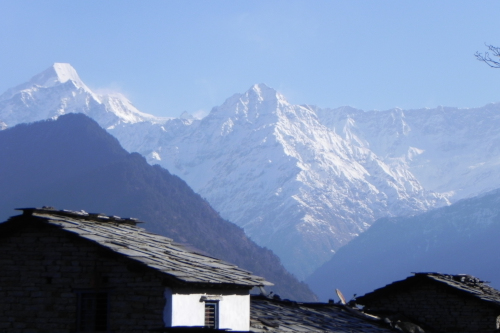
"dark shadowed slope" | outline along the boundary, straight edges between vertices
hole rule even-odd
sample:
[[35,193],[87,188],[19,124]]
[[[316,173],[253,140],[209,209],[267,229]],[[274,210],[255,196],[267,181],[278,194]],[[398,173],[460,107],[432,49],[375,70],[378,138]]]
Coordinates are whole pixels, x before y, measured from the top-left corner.
[[70,114],[53,120],[18,126],[0,132],[0,217],[2,221],[16,213],[12,208],[50,205],[60,209],[82,210],[117,215],[124,217],[135,217],[147,222],[143,226],[150,231],[170,237],[179,242],[190,244],[206,253],[233,263],[267,279],[276,284],[270,288],[284,297],[302,300],[313,300],[315,297],[305,284],[299,282],[283,268],[278,258],[269,250],[261,248],[246,237],[241,228],[222,219],[207,202],[189,188],[184,181],[158,166],[151,166],[138,154],[129,154],[119,145],[118,141],[101,128],[92,119],[80,114]]
[[322,299],[333,298],[335,288],[339,288],[348,299],[355,293],[360,295],[409,276],[411,272],[437,272],[453,274],[470,274],[488,281],[496,288],[500,288],[500,190],[496,190],[477,197],[462,200],[450,206],[441,208],[411,217],[386,218],[376,221],[372,227],[337,252],[332,259],[315,272],[307,281],[313,290]]

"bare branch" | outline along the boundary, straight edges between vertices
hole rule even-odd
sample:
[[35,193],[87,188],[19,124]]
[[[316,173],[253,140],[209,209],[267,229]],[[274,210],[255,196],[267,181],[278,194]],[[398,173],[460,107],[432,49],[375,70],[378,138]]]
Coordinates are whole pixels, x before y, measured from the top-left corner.
[[[477,60],[485,62],[487,65],[493,68],[500,68],[500,61],[493,60],[490,56],[489,52],[485,52],[484,55],[478,52],[474,54]],[[492,45],[489,45],[485,44],[488,48],[489,51],[492,52],[492,56],[500,58],[500,47],[496,47]]]

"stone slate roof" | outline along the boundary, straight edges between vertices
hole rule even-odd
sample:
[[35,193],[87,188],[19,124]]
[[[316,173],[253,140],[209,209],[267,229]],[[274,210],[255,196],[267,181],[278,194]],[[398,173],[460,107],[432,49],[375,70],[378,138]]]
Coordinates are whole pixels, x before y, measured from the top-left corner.
[[387,333],[394,331],[374,317],[371,321],[368,316],[359,311],[337,304],[331,303],[301,303],[285,300],[274,299],[263,296],[251,296],[251,319],[250,328],[251,332],[343,332]]
[[225,284],[249,287],[268,285],[273,285],[263,278],[253,275],[249,272],[227,262],[205,255],[193,252],[180,245],[175,243],[172,239],[152,233],[136,226],[139,221],[131,218],[125,219],[115,216],[107,216],[100,214],[90,214],[83,211],[79,212],[63,210],[57,210],[50,208],[29,208],[23,209],[23,215],[14,217],[4,224],[17,223],[19,218],[23,219],[28,215],[31,220],[59,227],[66,232],[77,235],[82,238],[93,242],[116,253],[143,264],[153,269],[183,282],[192,283],[214,284],[219,285]]
[[471,275],[461,274],[456,275],[436,273],[412,273],[415,275],[409,277],[404,280],[394,282],[367,294],[356,299],[356,303],[363,304],[368,303],[372,299],[377,298],[389,293],[405,289],[412,285],[418,284],[423,281],[429,281],[438,283],[450,288],[455,291],[468,296],[474,297],[493,305],[500,306],[500,291],[486,284],[487,283]]

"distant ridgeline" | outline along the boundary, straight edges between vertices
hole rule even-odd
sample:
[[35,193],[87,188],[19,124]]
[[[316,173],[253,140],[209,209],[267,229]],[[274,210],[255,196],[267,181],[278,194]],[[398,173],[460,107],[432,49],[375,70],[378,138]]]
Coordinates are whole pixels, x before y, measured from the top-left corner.
[[24,124],[0,131],[0,185],[0,220],[4,221],[10,216],[15,214],[14,208],[25,207],[40,207],[48,205],[77,211],[83,209],[90,212],[101,213],[111,212],[124,217],[132,216],[148,222],[143,225],[148,230],[172,238],[178,242],[189,244],[204,252],[232,263],[256,273],[275,283],[274,292],[288,298],[313,301],[315,297],[305,284],[299,282],[283,268],[278,258],[269,250],[261,248],[247,238],[241,228],[222,219],[207,202],[189,188],[184,181],[159,166],[150,166],[140,154],[129,154],[119,145],[118,141],[104,130],[94,121],[82,114],[68,114],[57,119],[30,124]]
[[322,300],[333,297],[333,288],[339,288],[348,299],[354,294],[361,295],[386,284],[390,281],[400,280],[412,272],[443,272],[455,274],[469,274],[481,277],[490,282],[493,287],[500,288],[500,257],[499,253],[500,225],[500,190],[495,190],[480,196],[462,200],[450,206],[441,208],[411,217],[386,218],[376,221],[371,228],[337,252],[330,261],[326,263],[311,276],[306,281]]

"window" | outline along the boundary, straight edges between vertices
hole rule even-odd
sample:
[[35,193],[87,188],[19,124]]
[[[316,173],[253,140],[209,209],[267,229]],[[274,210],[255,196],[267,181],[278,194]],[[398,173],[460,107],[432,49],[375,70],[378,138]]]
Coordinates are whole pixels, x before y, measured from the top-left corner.
[[108,332],[108,292],[81,292],[78,294],[77,321],[77,332]]
[[218,329],[218,307],[219,303],[215,301],[206,301],[205,304],[205,327],[211,328]]

